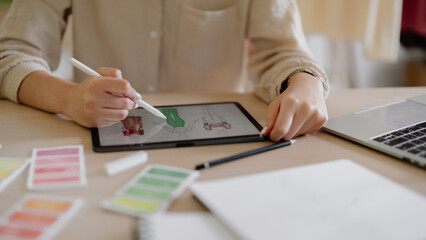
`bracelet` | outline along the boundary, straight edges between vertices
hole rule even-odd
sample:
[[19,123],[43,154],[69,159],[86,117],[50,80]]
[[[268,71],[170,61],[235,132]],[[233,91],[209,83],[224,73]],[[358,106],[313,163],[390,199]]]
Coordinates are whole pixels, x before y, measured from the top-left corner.
[[284,81],[283,82],[281,86],[280,93],[281,93],[285,90],[286,90],[290,81],[290,79],[294,74],[302,72],[309,74],[317,78],[321,81],[324,90],[325,88],[325,82],[322,77],[313,70],[311,68],[303,67],[304,68],[299,68],[290,73],[286,80]]

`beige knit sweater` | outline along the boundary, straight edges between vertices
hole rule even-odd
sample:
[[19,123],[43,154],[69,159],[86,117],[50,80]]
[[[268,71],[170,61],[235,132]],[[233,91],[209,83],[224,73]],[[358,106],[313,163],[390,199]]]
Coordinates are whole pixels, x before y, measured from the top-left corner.
[[[281,84],[293,70],[303,67],[308,67],[312,69],[326,81],[325,92],[328,88],[326,74],[313,58],[307,47],[297,6],[294,0],[114,0],[14,0],[9,12],[1,26],[0,33],[0,97],[17,102],[17,92],[22,81],[29,73],[39,70],[48,72],[58,67],[61,50],[61,42],[69,13],[73,15],[73,56],[94,69],[102,66],[120,68],[124,76],[138,92],[233,92],[247,90],[248,81],[253,83],[255,93],[267,102],[272,101],[279,93]],[[75,71],[74,79],[77,83],[86,77],[83,73]],[[246,39],[250,40],[253,51],[247,58]],[[247,68],[248,78],[245,74]]]

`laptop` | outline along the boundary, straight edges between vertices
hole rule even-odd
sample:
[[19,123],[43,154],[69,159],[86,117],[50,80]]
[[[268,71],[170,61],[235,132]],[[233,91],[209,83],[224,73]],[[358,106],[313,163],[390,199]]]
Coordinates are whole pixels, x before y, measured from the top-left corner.
[[366,146],[426,169],[426,94],[405,99],[395,102],[330,119],[329,119],[322,129],[325,131],[344,138]]

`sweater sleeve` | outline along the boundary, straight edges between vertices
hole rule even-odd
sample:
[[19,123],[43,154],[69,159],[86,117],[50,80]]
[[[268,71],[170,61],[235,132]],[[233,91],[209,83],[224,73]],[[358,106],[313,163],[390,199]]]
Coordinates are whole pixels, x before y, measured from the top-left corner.
[[249,57],[248,66],[248,71],[250,79],[255,82],[255,94],[266,102],[272,102],[280,93],[280,89],[282,84],[293,71],[302,68],[309,68],[317,75],[322,77],[324,86],[324,95],[328,95],[328,79],[326,74],[319,64],[314,60],[312,55],[309,50],[307,44],[303,31],[299,12],[295,0],[252,0],[249,18],[247,34],[253,47],[254,51]]
[[18,92],[20,85],[26,76],[32,72],[37,71],[43,71],[50,72],[51,69],[56,69],[59,63],[61,50],[61,41],[66,25],[66,17],[67,9],[70,9],[70,0],[14,0],[0,28],[0,98],[6,98],[18,103]]

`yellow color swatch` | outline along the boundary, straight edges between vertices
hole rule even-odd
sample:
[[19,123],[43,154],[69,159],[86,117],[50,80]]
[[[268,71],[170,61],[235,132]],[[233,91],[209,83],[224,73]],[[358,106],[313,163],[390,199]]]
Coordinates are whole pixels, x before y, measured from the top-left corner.
[[5,178],[10,175],[11,171],[4,171],[0,170],[0,179],[3,178]]
[[0,169],[15,169],[20,167],[23,163],[23,161],[0,161]]
[[122,197],[119,197],[114,199],[113,203],[121,207],[130,208],[130,209],[139,211],[144,212],[151,212],[155,211],[158,207],[158,204],[144,201],[131,199]]

